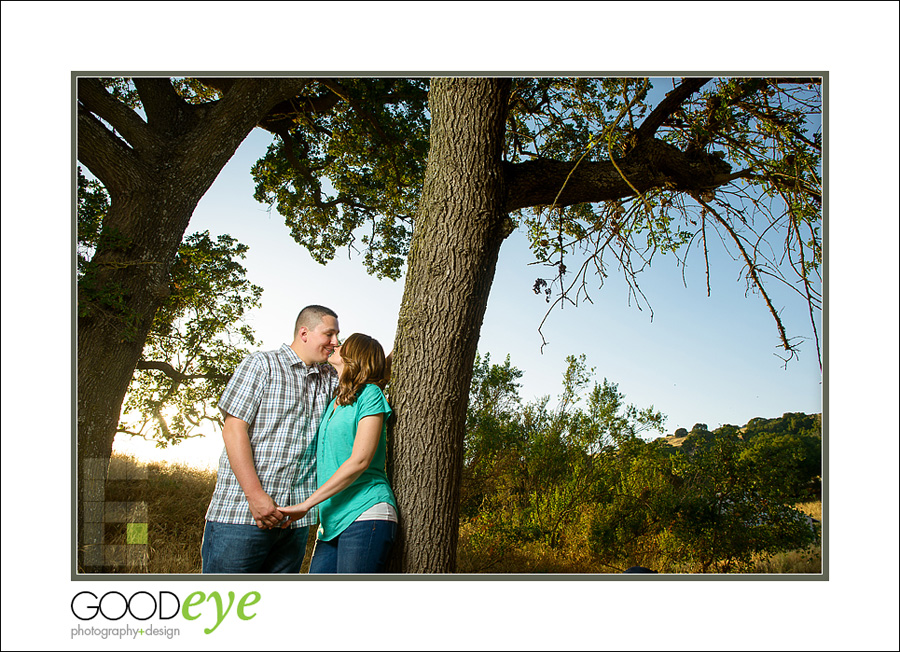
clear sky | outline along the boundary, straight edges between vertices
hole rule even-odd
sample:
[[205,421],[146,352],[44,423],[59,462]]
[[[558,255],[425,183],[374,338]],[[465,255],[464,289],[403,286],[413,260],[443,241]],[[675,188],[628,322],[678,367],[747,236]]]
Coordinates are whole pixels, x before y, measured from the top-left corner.
[[[211,637],[202,634],[210,619],[179,621],[180,635],[172,641],[140,640],[145,648],[256,649],[261,645],[334,647],[336,631],[347,648],[396,650],[444,649],[898,649],[898,260],[898,2],[676,3],[672,2],[400,3],[63,3],[2,2],[2,375],[2,649],[122,649],[122,640],[70,636],[77,622],[68,607],[78,591],[171,591],[184,600],[193,590],[262,594],[252,622],[229,617]],[[76,581],[71,578],[73,392],[70,71],[263,71],[353,71],[828,71],[830,76],[827,395],[828,405],[827,581],[631,581],[525,578],[514,581],[273,582],[192,578]],[[721,415],[688,402],[740,377],[744,345],[778,377],[773,328],[763,307],[753,306],[757,326],[720,348],[713,338],[738,328],[720,313],[704,344],[717,352],[703,362],[674,335],[680,319],[668,303],[730,301],[744,293],[727,272],[714,281],[712,301],[694,279],[686,291],[646,280],[644,286],[657,311],[653,325],[637,310],[627,329],[645,328],[667,344],[667,375],[699,363],[716,380],[674,397],[674,406],[653,383],[667,383],[656,356],[625,350],[628,363],[613,363],[622,350],[585,351],[600,375],[609,377],[637,406],[652,403],[671,416],[669,424],[732,421],[790,410],[814,410],[793,400],[726,409],[726,398],[716,399]],[[545,357],[536,358],[539,339],[531,331],[544,306],[523,307],[512,325],[499,302],[521,281],[527,295],[533,280],[527,270],[500,267],[480,346],[498,358],[508,352],[525,373],[525,394],[555,392],[564,356],[624,319],[613,311],[626,303],[612,285],[596,295],[592,321],[583,326],[574,310],[552,318]],[[285,238],[281,274],[299,283],[301,270],[324,296],[334,298],[345,332],[367,329],[388,341],[393,335],[397,298],[379,324],[366,304],[368,285],[356,285],[351,296],[308,264],[308,256]],[[253,266],[249,277],[266,288],[258,331],[268,347],[288,339],[293,315],[306,296],[298,287],[276,291]],[[241,222],[277,225],[241,191],[249,203],[236,211]],[[755,379],[722,394],[736,397],[764,386]],[[251,256],[261,255],[255,238],[228,229],[251,247]],[[547,387],[528,387],[542,368],[552,380]],[[501,266],[514,264],[510,241],[501,252]],[[807,386],[815,402],[816,384],[791,380],[791,387]],[[347,614],[348,592],[359,607]],[[521,337],[528,352],[510,346]],[[804,365],[815,357],[805,349]]]
[[[533,292],[534,279],[549,272],[533,265],[524,234],[518,230],[503,245],[478,347],[499,363],[509,354],[512,363],[523,371],[521,394],[524,402],[559,393],[567,356],[584,354],[598,381],[604,378],[617,383],[627,402],[640,408],[652,406],[667,416],[666,434],[704,422],[712,429],[727,423],[741,426],[754,417],[776,418],[786,412],[816,413],[822,411],[821,374],[806,306],[798,296],[782,287],[769,288],[790,335],[809,338],[787,368],[779,357],[776,326],[761,297],[747,292],[740,265],[710,237],[711,295],[707,297],[704,258],[698,245],[692,248],[686,271],[677,265],[673,255],[655,257],[653,267],[639,275],[639,283],[651,305],[640,308],[630,298],[621,274],[613,267],[601,290],[597,278],[590,279],[591,302],[554,308],[542,330],[547,346],[538,331],[549,305]],[[212,236],[227,232],[250,247],[245,263],[248,279],[264,288],[261,306],[248,319],[267,350],[290,341],[294,318],[301,307],[314,302],[330,306],[338,313],[343,336],[362,331],[379,339],[388,351],[393,345],[404,281],[379,280],[367,275],[360,256],[342,249],[327,267],[314,262],[307,251],[293,241],[278,211],[254,200],[250,169],[273,138],[258,128],[242,145],[196,208],[188,231],[209,230]],[[166,453],[149,444],[120,435],[117,448],[144,456],[186,460],[201,466],[214,465],[221,447],[218,433],[210,432],[214,442],[188,441]],[[671,81],[660,78],[657,85],[668,91]]]

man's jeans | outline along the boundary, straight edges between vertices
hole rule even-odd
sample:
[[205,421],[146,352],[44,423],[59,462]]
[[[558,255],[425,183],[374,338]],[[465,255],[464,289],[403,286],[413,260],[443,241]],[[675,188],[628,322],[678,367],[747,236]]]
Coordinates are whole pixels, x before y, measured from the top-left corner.
[[323,573],[377,573],[384,572],[392,544],[396,536],[397,524],[391,521],[379,520],[356,521],[335,538],[329,541],[316,540],[314,552],[309,571],[310,574]]
[[202,573],[299,573],[303,562],[309,530],[309,526],[291,529],[280,529],[263,530],[254,525],[230,524],[206,521],[201,550]]

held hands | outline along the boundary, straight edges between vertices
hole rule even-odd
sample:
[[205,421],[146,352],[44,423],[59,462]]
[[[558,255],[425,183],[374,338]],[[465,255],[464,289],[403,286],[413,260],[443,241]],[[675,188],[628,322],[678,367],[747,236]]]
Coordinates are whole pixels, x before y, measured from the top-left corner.
[[249,508],[257,526],[261,529],[272,529],[277,527],[286,528],[291,522],[304,518],[311,508],[304,503],[285,507],[278,507],[268,494],[263,493],[252,499],[248,497]]
[[261,529],[270,529],[278,526],[280,522],[284,519],[284,515],[268,494],[263,494],[253,499],[248,499],[249,508],[257,526]]
[[290,506],[282,507],[279,510],[282,515],[288,518],[281,524],[281,528],[285,528],[292,522],[303,518],[308,512],[310,508],[305,506],[305,502],[299,504]]

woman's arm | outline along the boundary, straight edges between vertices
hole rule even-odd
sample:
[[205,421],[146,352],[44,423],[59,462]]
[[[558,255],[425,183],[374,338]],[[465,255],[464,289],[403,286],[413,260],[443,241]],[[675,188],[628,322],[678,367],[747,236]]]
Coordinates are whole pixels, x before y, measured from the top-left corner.
[[331,477],[308,498],[300,504],[278,508],[281,513],[289,517],[281,526],[286,527],[291,521],[300,519],[313,507],[333,496],[349,486],[369,467],[375,454],[380,441],[384,419],[384,412],[364,417],[358,422],[356,435],[350,457],[337,469]]

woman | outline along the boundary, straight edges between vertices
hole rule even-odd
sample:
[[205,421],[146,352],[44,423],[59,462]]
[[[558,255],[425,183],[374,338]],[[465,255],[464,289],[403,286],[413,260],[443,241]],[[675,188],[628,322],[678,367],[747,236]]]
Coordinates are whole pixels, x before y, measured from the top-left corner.
[[350,336],[343,345],[337,348],[329,360],[338,370],[340,377],[336,396],[326,410],[318,429],[317,470],[320,487],[301,504],[280,508],[281,512],[290,517],[282,526],[302,517],[315,506],[319,505],[319,531],[309,573],[374,573],[384,571],[397,528],[396,501],[385,474],[386,426],[391,410],[382,390],[386,381],[386,360],[381,344],[369,336],[357,333]]

